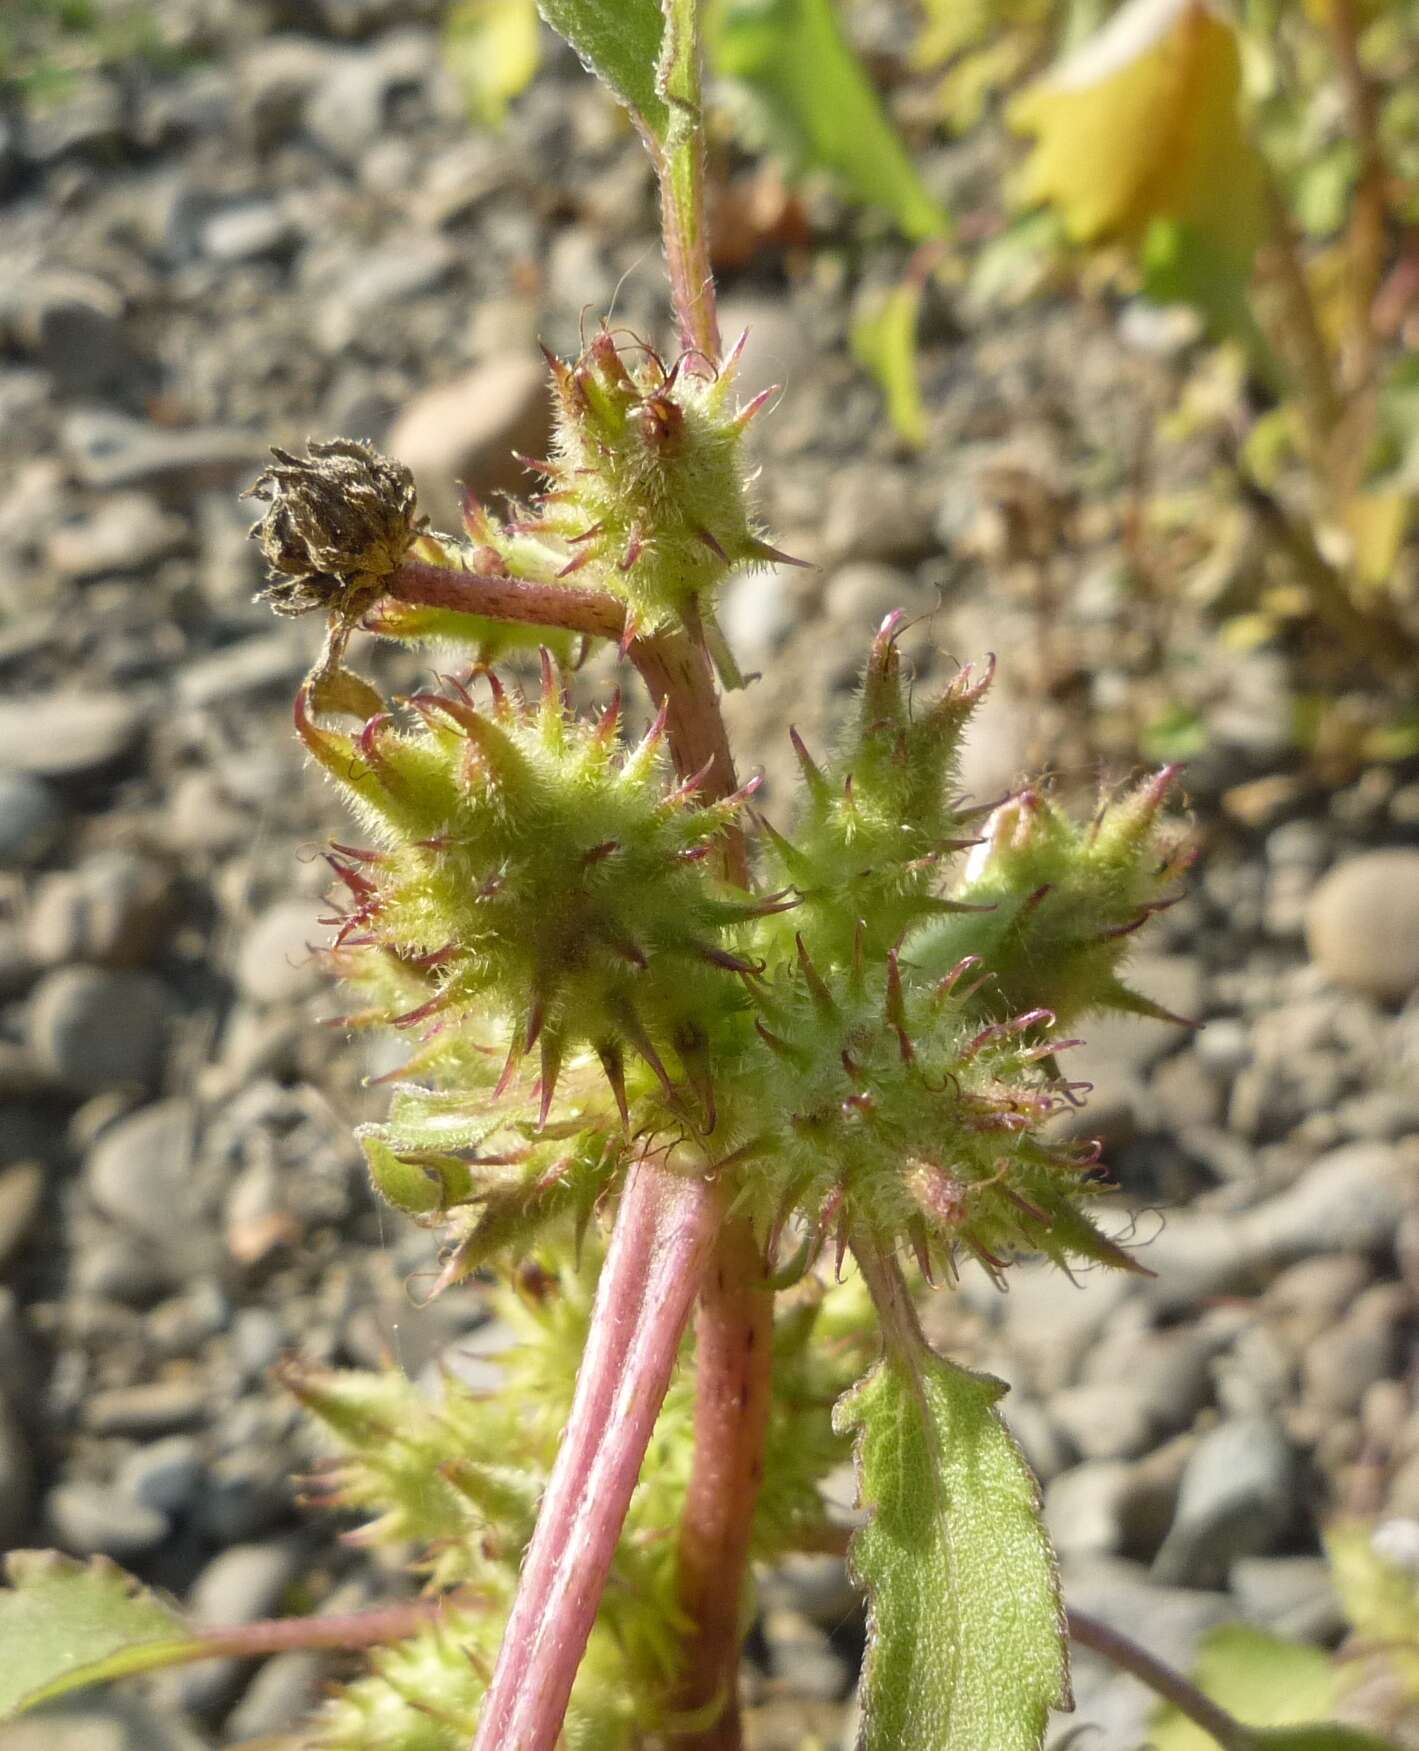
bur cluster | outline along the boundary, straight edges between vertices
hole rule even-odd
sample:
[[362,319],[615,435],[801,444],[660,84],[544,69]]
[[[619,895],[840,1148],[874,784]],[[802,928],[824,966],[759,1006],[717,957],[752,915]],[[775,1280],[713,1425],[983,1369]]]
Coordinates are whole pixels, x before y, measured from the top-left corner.
[[[755,520],[742,436],[764,399],[736,404],[733,356],[716,371],[693,353],[667,366],[651,348],[603,331],[575,362],[550,361],[555,439],[537,491],[499,516],[470,499],[461,536],[427,530],[399,465],[341,442],[278,459],[258,484],[277,609],[321,608],[332,632],[296,703],[296,729],[360,826],[329,853],[336,884],[328,958],[345,987],[350,1030],[391,1030],[407,1047],[384,1120],[359,1134],[377,1193],[442,1237],[440,1290],[490,1265],[512,1280],[503,1302],[524,1336],[499,1390],[477,1394],[449,1379],[433,1404],[397,1376],[294,1374],[291,1383],[339,1448],[320,1494],[368,1519],[360,1538],[414,1548],[442,1615],[329,1706],[311,1743],[325,1751],[451,1751],[471,1734],[573,1392],[606,1221],[642,1159],[715,1185],[727,1220],[746,1217],[776,1290],[775,1396],[753,1547],[768,1556],[825,1531],[821,1481],[846,1453],[829,1410],[866,1361],[870,1322],[858,1280],[832,1285],[849,1248],[902,1262],[937,1284],[974,1262],[999,1283],[1018,1256],[1134,1269],[1091,1212],[1107,1186],[1096,1147],[1053,1123],[1086,1092],[1065,1068],[1077,1032],[1096,1013],[1161,1014],[1124,979],[1134,931],[1175,896],[1190,850],[1166,807],[1175,772],[1164,770],[1077,820],[1041,785],[984,808],[959,795],[960,745],[994,670],[967,666],[934,698],[913,698],[892,614],[871,643],[853,716],[837,746],[817,758],[792,731],[798,789],[770,814],[720,770],[674,771],[664,708],[633,733],[619,693],[590,713],[572,704],[577,637],[548,636],[536,677],[491,661],[510,641],[478,604],[500,582],[573,593],[635,658],[653,643],[695,668],[702,691],[740,680],[715,618],[716,594],[734,571],[778,559]],[[687,1374],[666,1399],[568,1717],[567,1744],[629,1748],[666,1725],[679,1624],[671,1527],[685,1499],[693,1441]],[[349,638],[359,626],[388,638],[440,644],[447,669],[434,686],[394,697],[345,665]]]

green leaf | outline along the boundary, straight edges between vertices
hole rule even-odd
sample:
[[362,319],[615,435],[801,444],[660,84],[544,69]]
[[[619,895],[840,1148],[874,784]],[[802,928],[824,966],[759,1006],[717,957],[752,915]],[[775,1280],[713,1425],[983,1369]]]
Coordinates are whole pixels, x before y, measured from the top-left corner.
[[885,1359],[837,1405],[833,1424],[839,1432],[856,1431],[861,1500],[873,1517],[852,1543],[853,1571],[870,1593],[870,1639],[864,1675],[861,1751],[1036,1751],[1051,1707],[1068,1705],[1069,1684],[1054,1561],[1040,1517],[1036,1483],[994,1407],[1003,1384],[946,1363],[922,1343],[891,1346]]
[[[1248,1726],[1291,1729],[1323,1720],[1334,1708],[1337,1689],[1332,1661],[1322,1649],[1282,1639],[1252,1626],[1233,1624],[1212,1629],[1201,1641],[1193,1679],[1204,1693]],[[1171,1707],[1160,1708],[1154,1715],[1152,1741],[1157,1751],[1216,1751],[1212,1737]],[[1267,1735],[1264,1742],[1308,1747],[1316,1751],[1333,1743],[1338,1747],[1347,1741],[1299,1739],[1292,1735]],[[1307,1731],[1337,1732],[1342,1729],[1308,1727]]]
[[539,59],[536,0],[458,0],[446,17],[443,40],[445,61],[457,81],[473,119],[493,128],[502,125],[510,100],[520,94],[534,77]]
[[663,20],[659,0],[536,0],[543,17],[572,46],[589,70],[604,82],[656,142],[663,140],[669,126],[669,111],[656,86],[656,73],[661,51]]
[[456,1157],[429,1151],[401,1150],[392,1146],[371,1126],[357,1133],[365,1153],[373,1185],[385,1200],[401,1212],[415,1217],[445,1213],[451,1206],[468,1201],[473,1189],[473,1177],[468,1165]]
[[712,63],[721,76],[737,81],[750,92],[778,146],[801,165],[831,172],[857,200],[887,212],[906,237],[919,240],[948,233],[949,217],[923,186],[903,143],[887,117],[861,64],[842,32],[829,0],[713,0],[707,19],[706,38]]
[[859,361],[877,380],[884,393],[888,415],[895,430],[905,442],[919,449],[927,438],[926,416],[921,392],[917,337],[924,281],[915,274],[867,305],[854,319],[851,337],[852,350]]
[[73,1690],[190,1658],[199,1644],[174,1611],[104,1558],[83,1565],[53,1552],[15,1551],[5,1561],[5,1576],[10,1588],[0,1593],[0,1721]]

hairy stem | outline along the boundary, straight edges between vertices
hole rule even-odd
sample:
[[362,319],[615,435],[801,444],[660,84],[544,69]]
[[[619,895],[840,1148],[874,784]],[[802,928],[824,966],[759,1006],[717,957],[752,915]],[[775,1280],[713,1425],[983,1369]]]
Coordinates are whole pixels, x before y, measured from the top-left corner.
[[[440,608],[496,619],[565,630],[584,635],[620,640],[624,629],[624,606],[611,595],[590,589],[535,582],[503,576],[475,574],[422,561],[406,560],[389,579],[387,596],[399,602]],[[369,623],[371,630],[378,631],[378,605]]]
[[897,1260],[871,1240],[853,1236],[852,1251],[869,1289],[888,1355],[899,1360],[909,1360],[929,1346],[921,1328],[913,1301]]
[[[735,767],[712,676],[704,652],[682,633],[676,632],[637,638],[628,652],[655,703],[667,708],[667,733],[675,769],[682,780],[709,767],[700,790],[706,803],[728,796],[736,789]],[[749,884],[748,852],[742,833],[736,828],[727,833],[724,866],[725,878],[746,889]]]
[[683,347],[702,354],[707,368],[718,366],[721,351],[704,203],[705,155],[701,100],[700,0],[664,0],[665,36],[657,82],[671,114],[667,135],[656,156],[662,199],[662,226],[671,291]]
[[[772,1302],[761,1254],[747,1221],[735,1219],[720,1231],[697,1318],[695,1451],[679,1541],[677,1595],[695,1629],[687,1642],[675,1707],[699,1711],[722,1697],[724,1706],[712,1726],[676,1740],[691,1751],[736,1751],[742,1741],[737,1691],[742,1603],[772,1390]],[[683,777],[710,765],[703,785],[706,801],[731,794],[736,785],[734,764],[713,681],[702,650],[681,633],[637,639],[629,652],[653,698],[666,705],[668,735],[676,768]],[[746,888],[750,877],[744,837],[735,831],[725,845],[726,878]]]
[[1256,1751],[1259,1736],[1204,1694],[1196,1685],[1121,1632],[1083,1612],[1072,1610],[1067,1613],[1070,1639],[1130,1674],[1206,1732],[1226,1751]]
[[347,1614],[262,1620],[206,1630],[173,1659],[185,1663],[217,1657],[262,1657],[290,1651],[348,1651],[389,1645],[412,1635],[460,1604],[487,1604],[481,1596],[471,1592],[402,1601]]
[[699,1176],[681,1175],[648,1156],[634,1166],[622,1195],[609,1251],[599,1280],[588,1345],[582,1359],[571,1414],[543,1500],[474,1742],[474,1751],[550,1751],[559,1737],[572,1685],[594,1621],[629,1503],[714,1240],[720,1209],[717,1190]]
[[675,1738],[688,1751],[738,1751],[742,1741],[737,1684],[746,1573],[772,1396],[773,1300],[765,1279],[762,1251],[747,1220],[737,1217],[723,1226],[707,1275],[697,1320],[697,1392],[694,1423],[695,1457],[679,1539],[677,1588],[680,1605],[696,1629],[693,1647],[673,1703],[678,1710],[700,1712],[722,1697],[723,1708],[713,1725]]

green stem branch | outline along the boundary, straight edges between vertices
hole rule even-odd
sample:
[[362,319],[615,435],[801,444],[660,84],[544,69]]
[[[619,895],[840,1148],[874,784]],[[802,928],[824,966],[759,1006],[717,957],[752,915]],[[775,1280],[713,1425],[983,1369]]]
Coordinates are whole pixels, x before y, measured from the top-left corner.
[[708,367],[717,367],[721,356],[714,283],[710,264],[704,193],[705,153],[701,98],[700,0],[664,0],[665,36],[656,82],[671,114],[667,134],[655,157],[661,185],[663,234],[671,292],[683,346],[703,355]]

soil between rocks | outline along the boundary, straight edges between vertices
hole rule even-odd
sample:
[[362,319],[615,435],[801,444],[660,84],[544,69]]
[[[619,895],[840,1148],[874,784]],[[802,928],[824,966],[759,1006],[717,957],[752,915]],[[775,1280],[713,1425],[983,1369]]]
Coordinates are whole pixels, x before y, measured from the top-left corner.
[[[338,1007],[310,959],[326,872],[316,852],[342,822],[290,735],[289,698],[319,634],[251,603],[260,578],[239,499],[269,444],[338,433],[392,445],[416,467],[440,519],[454,475],[485,491],[516,486],[507,453],[538,449],[535,339],[567,353],[599,310],[647,336],[665,332],[653,186],[635,139],[566,54],[555,51],[499,137],[471,131],[439,55],[435,8],[350,0],[300,7],[166,0],[164,68],[126,62],[3,114],[0,176],[0,1192],[0,1544],[108,1553],[215,1621],[269,1614],[301,1595],[343,1609],[403,1587],[298,1508],[292,1478],[309,1456],[294,1410],[269,1377],[282,1352],[367,1365],[391,1354],[411,1373],[497,1349],[476,1293],[415,1306],[429,1242],[374,1205],[349,1130],[377,1105],[360,1080],[378,1066],[316,1020]],[[1325,783],[1288,746],[1284,664],[1272,653],[1222,657],[1211,647],[1202,683],[1212,738],[1185,778],[1204,853],[1187,899],[1146,933],[1134,982],[1205,1028],[1096,1026],[1076,1067],[1096,1088],[1084,1125],[1107,1138],[1120,1216],[1157,1278],[1069,1280],[1025,1266],[1004,1298],[978,1278],[929,1309],[949,1353],[1010,1381],[1006,1413],[1042,1479],[1069,1597],[1184,1663],[1200,1630],[1231,1615],[1325,1641],[1340,1629],[1318,1530],[1341,1509],[1419,1518],[1419,1411],[1412,1400],[1419,1230],[1419,775],[1374,767]],[[810,201],[817,251],[766,243],[723,283],[725,329],[750,325],[747,385],[785,384],[762,438],[764,511],[779,544],[815,563],[737,581],[722,616],[754,684],[726,704],[746,765],[764,764],[770,811],[789,785],[788,719],[821,746],[843,712],[874,626],[896,606],[915,617],[904,644],[922,686],[994,648],[1003,673],[967,751],[965,787],[988,798],[1044,764],[1077,794],[1128,772],[1158,679],[1155,633],[1120,567],[1139,431],[1161,416],[1196,357],[1184,343],[1141,349],[1136,307],[1048,299],[986,319],[944,301],[930,311],[924,369],[931,442],[905,455],[845,346],[853,295],[902,265],[899,246],[825,197]],[[765,1578],[749,1682],[756,1748],[851,1744],[848,1697],[863,1633],[840,1563],[807,1558]],[[114,1705],[90,1701],[0,1734],[0,1747],[228,1745],[288,1726],[319,1690],[321,1662],[288,1654],[256,1668],[198,1667]],[[1076,1715],[1101,1751],[1137,1746],[1147,1732],[1141,1692],[1081,1658]],[[1005,538],[1022,492],[1056,530],[1047,577]],[[933,180],[969,189],[976,147],[925,147]]]

